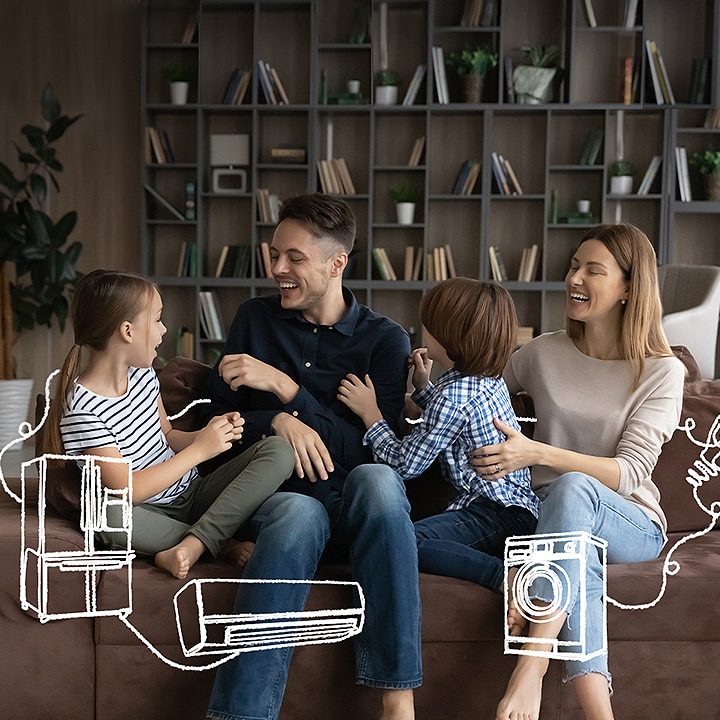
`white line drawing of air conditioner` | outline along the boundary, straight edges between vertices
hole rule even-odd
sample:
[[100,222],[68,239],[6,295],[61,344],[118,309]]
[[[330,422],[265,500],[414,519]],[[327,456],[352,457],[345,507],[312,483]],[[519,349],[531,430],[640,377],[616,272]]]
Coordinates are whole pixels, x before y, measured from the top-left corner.
[[[184,654],[189,657],[323,643],[339,642],[361,633],[364,622],[365,598],[360,585],[356,582],[323,580],[194,579],[185,584],[174,597],[173,601],[180,640]],[[239,613],[213,612],[206,607],[206,590],[215,583],[235,585],[239,591],[251,585],[276,586],[289,585],[320,586],[324,585],[345,586],[354,592],[356,605],[352,607],[293,612],[257,613]],[[180,605],[192,607],[192,611],[181,614],[186,620],[181,620]],[[189,618],[197,621],[197,625],[191,624]]]
[[[505,618],[508,612],[510,596],[514,599],[515,607],[525,619],[538,624],[551,622],[568,610],[570,583],[568,572],[577,570],[580,580],[576,606],[573,610],[573,621],[579,624],[578,640],[563,640],[556,637],[532,637],[525,635],[511,636],[505,622],[505,654],[533,655],[555,659],[584,661],[607,652],[606,557],[607,542],[582,531],[565,533],[511,537],[507,539],[505,550]],[[598,647],[592,647],[587,635],[587,553],[592,546],[599,553],[602,570],[603,591],[602,596],[602,640]],[[553,599],[547,603],[541,603],[530,597],[532,584],[537,580],[547,581],[552,589]],[[512,569],[517,571],[509,588],[509,574]],[[550,650],[541,650],[533,646],[550,645]]]
[[[126,616],[132,612],[132,561],[135,555],[131,547],[132,523],[132,475],[129,462],[125,460],[92,456],[71,456],[46,454],[21,464],[22,505],[21,520],[20,598],[22,610],[34,610],[41,622],[60,619],[88,616]],[[46,512],[45,497],[47,482],[48,463],[54,461],[78,461],[82,463],[81,488],[80,528],[83,533],[83,548],[76,550],[52,551],[47,548],[45,516]],[[111,607],[98,605],[97,586],[101,572],[115,572],[123,576],[123,593]],[[114,462],[127,466],[127,486],[119,491],[102,486],[100,465],[105,462]],[[38,522],[37,529],[28,526],[26,519],[28,498],[27,485],[34,465],[38,476],[37,510]],[[110,550],[96,548],[95,532],[112,531],[116,537],[125,538],[124,547]],[[63,584],[63,605],[56,600],[52,588],[57,584]],[[120,520],[112,525],[111,516]],[[74,587],[76,592],[67,592]]]

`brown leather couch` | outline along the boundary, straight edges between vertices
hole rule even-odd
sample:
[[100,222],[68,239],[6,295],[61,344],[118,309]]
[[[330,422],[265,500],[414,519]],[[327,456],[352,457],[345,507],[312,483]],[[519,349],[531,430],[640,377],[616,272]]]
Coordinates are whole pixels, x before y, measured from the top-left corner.
[[[159,659],[118,617],[87,617],[39,622],[31,612],[22,611],[19,601],[20,515],[18,504],[0,492],[0,715],[8,720],[128,720],[141,717],[156,720],[197,720],[204,717],[214,671],[177,670]],[[689,536],[672,554],[680,569],[669,577],[662,600],[649,609],[630,611],[608,606],[610,667],[614,677],[614,706],[618,719],[680,720],[720,718],[720,686],[716,680],[720,661],[720,625],[716,598],[720,580],[720,532],[698,533],[712,523],[711,512],[719,513],[720,480],[709,467],[696,491],[710,513],[701,510],[692,496],[694,488],[685,478],[702,450],[678,430],[664,449],[655,474],[670,523],[670,546]],[[503,655],[502,598],[469,582],[422,574],[424,685],[415,693],[418,720],[491,719],[516,658]],[[378,693],[354,684],[352,641],[296,648],[281,714],[282,720],[364,720],[377,716]],[[188,660],[180,650],[172,597],[184,585],[143,558],[133,563],[133,610],[128,620],[162,654],[181,665],[209,661]],[[663,585],[663,559],[642,564],[609,566],[608,594],[625,604],[646,604],[658,596]],[[48,549],[81,550],[84,542],[75,522],[61,514],[72,515],[72,499],[58,481],[47,494],[48,510],[46,537]],[[686,387],[683,419],[695,418],[694,437],[705,440],[720,411],[720,381],[700,381],[695,367]],[[173,360],[161,374],[163,396],[170,413],[194,397],[205,368],[193,362]],[[546,680],[541,716],[543,720],[573,720],[581,717],[572,689],[563,684],[559,663],[553,662]],[[422,478],[408,484],[415,515],[443,508],[449,490],[438,479]],[[117,604],[124,588],[118,574],[106,572],[98,576],[97,595],[99,607]],[[351,603],[339,585],[313,589],[308,606],[322,608]],[[221,563],[199,562],[190,577],[231,578],[234,570]],[[213,603],[231,609],[234,589],[213,584]],[[349,579],[345,565],[321,565],[318,578]],[[51,588],[56,594],[71,593],[70,585]],[[27,532],[33,533],[33,513],[27,512]],[[711,459],[720,448],[705,453]]]

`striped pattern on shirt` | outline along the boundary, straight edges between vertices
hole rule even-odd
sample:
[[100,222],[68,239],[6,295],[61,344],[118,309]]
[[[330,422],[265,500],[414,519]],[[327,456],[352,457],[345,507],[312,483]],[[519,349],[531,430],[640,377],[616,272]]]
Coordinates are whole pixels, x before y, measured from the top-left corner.
[[497,480],[484,480],[475,473],[469,462],[468,454],[477,448],[502,442],[506,437],[494,427],[493,418],[498,418],[519,431],[520,427],[513,411],[507,386],[501,378],[463,376],[452,368],[441,375],[436,384],[430,383],[421,391],[416,391],[411,398],[423,409],[423,421],[401,440],[397,438],[384,420],[374,424],[366,433],[364,442],[371,445],[376,461],[388,464],[405,479],[419,476],[438,457],[444,477],[458,490],[458,495],[449,506],[448,510],[464,508],[481,496],[507,506],[523,507],[538,516],[539,501],[530,486],[530,473],[527,467],[514,471]]
[[[133,472],[164,462],[174,455],[162,430],[158,405],[160,390],[156,372],[151,368],[131,368],[128,372],[128,389],[124,395],[117,397],[106,397],[98,395],[76,382],[60,427],[65,452],[70,455],[80,455],[91,449],[112,447],[117,449],[125,460],[130,461]],[[193,468],[162,492],[143,502],[157,504],[169,504],[184,492],[197,475],[197,470]]]

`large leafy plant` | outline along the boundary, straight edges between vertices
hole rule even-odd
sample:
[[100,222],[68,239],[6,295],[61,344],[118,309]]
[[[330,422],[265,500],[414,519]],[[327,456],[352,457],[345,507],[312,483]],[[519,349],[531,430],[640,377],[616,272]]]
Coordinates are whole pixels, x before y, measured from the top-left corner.
[[490,48],[486,46],[479,46],[473,49],[466,48],[459,52],[453,52],[448,56],[447,63],[453,67],[459,75],[475,75],[484,76],[488,73],[490,69],[496,66],[498,61],[498,54]]
[[[75,265],[82,251],[82,244],[77,241],[66,244],[78,218],[75,211],[67,212],[55,222],[46,211],[50,183],[59,192],[56,174],[64,169],[58,158],[54,145],[80,116],[70,117],[62,114],[60,104],[52,86],[47,84],[41,94],[41,112],[46,128],[28,124],[20,129],[29,147],[20,147],[16,142],[17,158],[24,170],[17,174],[0,161],[0,259],[2,290],[3,318],[12,313],[12,329],[4,322],[2,329],[3,359],[2,377],[14,377],[15,369],[11,349],[15,333],[41,325],[52,326],[53,318],[57,319],[60,330],[64,331],[69,309],[69,298],[77,278]],[[10,308],[5,307],[9,298]]]

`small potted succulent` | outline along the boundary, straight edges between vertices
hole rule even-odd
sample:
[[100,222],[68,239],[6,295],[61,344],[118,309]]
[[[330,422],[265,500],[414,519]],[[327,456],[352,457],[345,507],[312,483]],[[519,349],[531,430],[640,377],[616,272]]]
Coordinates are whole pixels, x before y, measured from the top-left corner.
[[397,72],[388,68],[384,68],[377,71],[374,76],[375,88],[375,105],[394,105],[397,103],[398,91],[398,87],[400,83],[400,79]]
[[696,152],[691,155],[689,162],[699,170],[703,177],[705,184],[706,192],[706,196],[708,200],[716,202],[720,201],[720,150],[710,146],[702,152]]
[[498,59],[498,53],[484,45],[471,49],[466,48],[460,52],[451,52],[447,59],[447,64],[451,66],[464,81],[465,101],[469,103],[477,103],[481,101],[484,79],[489,70],[497,65]]
[[183,62],[174,62],[163,67],[163,75],[169,84],[171,103],[175,105],[183,105],[187,103],[188,90],[190,79],[190,69],[188,65]]
[[418,202],[420,195],[416,187],[409,183],[403,182],[393,185],[390,189],[391,197],[396,206],[397,223],[403,225],[409,225],[413,223],[416,204]]
[[559,72],[557,61],[560,55],[560,47],[556,45],[535,45],[527,42],[518,49],[527,62],[516,67],[513,72],[513,85],[516,102],[520,103],[535,104],[546,103],[552,101],[555,87]]
[[636,173],[636,168],[630,161],[619,159],[612,163],[608,169],[611,175],[610,182],[610,194],[621,195],[631,194],[633,186],[633,177]]

